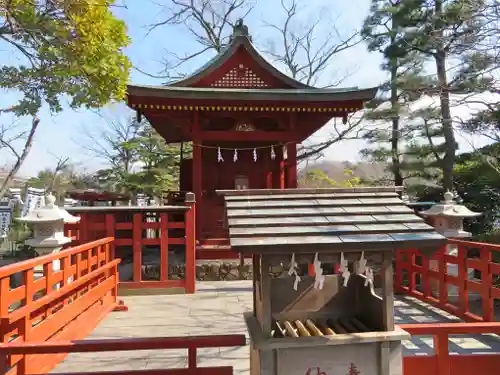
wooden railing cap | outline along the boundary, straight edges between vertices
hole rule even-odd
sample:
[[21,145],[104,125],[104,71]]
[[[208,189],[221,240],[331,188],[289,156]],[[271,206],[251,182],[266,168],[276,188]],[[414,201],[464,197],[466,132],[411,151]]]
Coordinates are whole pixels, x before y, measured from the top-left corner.
[[74,213],[83,212],[128,212],[126,211],[135,212],[183,212],[189,209],[189,208],[181,205],[177,206],[172,206],[167,206],[103,206],[81,207],[69,207],[65,209],[69,212],[76,212]]

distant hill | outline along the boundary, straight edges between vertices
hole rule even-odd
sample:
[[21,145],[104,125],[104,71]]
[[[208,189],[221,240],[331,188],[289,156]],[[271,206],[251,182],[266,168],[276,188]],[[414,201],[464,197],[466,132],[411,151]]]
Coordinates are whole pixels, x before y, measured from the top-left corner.
[[[381,178],[389,175],[387,171],[386,172],[387,164],[383,163],[374,163],[364,162],[354,163],[346,161],[329,161],[325,160],[314,163],[310,163],[306,168],[299,170],[299,178],[303,176],[309,170],[317,169],[321,170],[325,173],[332,179],[340,183],[348,179],[348,178],[357,177],[365,179],[370,179]],[[347,168],[354,173],[350,176],[346,176],[344,172]]]

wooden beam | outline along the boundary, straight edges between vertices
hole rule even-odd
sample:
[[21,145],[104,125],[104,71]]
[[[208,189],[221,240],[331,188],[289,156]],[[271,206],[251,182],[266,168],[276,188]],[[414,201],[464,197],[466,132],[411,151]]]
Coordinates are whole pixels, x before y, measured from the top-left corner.
[[[266,132],[260,131],[250,132],[228,131],[204,131],[199,133],[200,140],[205,141],[257,141],[282,142],[286,142],[295,140],[295,136],[294,132],[288,132],[272,131]],[[194,140],[194,133],[193,138]]]

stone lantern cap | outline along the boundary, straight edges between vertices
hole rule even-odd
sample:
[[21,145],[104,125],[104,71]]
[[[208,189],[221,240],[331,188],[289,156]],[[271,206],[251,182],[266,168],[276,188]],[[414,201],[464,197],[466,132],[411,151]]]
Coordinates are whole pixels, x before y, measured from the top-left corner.
[[36,209],[26,215],[26,216],[16,219],[22,222],[31,223],[47,223],[61,221],[65,223],[75,223],[79,222],[80,218],[72,215],[65,210],[58,207],[55,203],[55,197],[50,193],[46,198],[46,202],[45,206]]
[[454,194],[448,191],[444,195],[444,199],[441,203],[433,205],[429,210],[421,211],[420,214],[426,216],[434,216],[457,217],[465,218],[468,217],[476,217],[481,215],[482,213],[475,212],[470,210],[466,207],[457,203],[454,199]]

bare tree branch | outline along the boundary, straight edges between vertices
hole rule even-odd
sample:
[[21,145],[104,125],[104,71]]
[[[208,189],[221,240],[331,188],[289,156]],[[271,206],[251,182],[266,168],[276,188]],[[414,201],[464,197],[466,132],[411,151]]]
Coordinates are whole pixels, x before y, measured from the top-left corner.
[[0,133],[0,148],[5,147],[9,149],[15,156],[16,160],[13,166],[9,172],[0,186],[0,199],[5,195],[12,181],[18,172],[28,155],[31,149],[33,142],[34,137],[40,121],[38,117],[34,116],[32,119],[31,125],[29,130],[23,147],[21,152],[17,152],[10,140],[6,140],[2,137],[5,133]]

